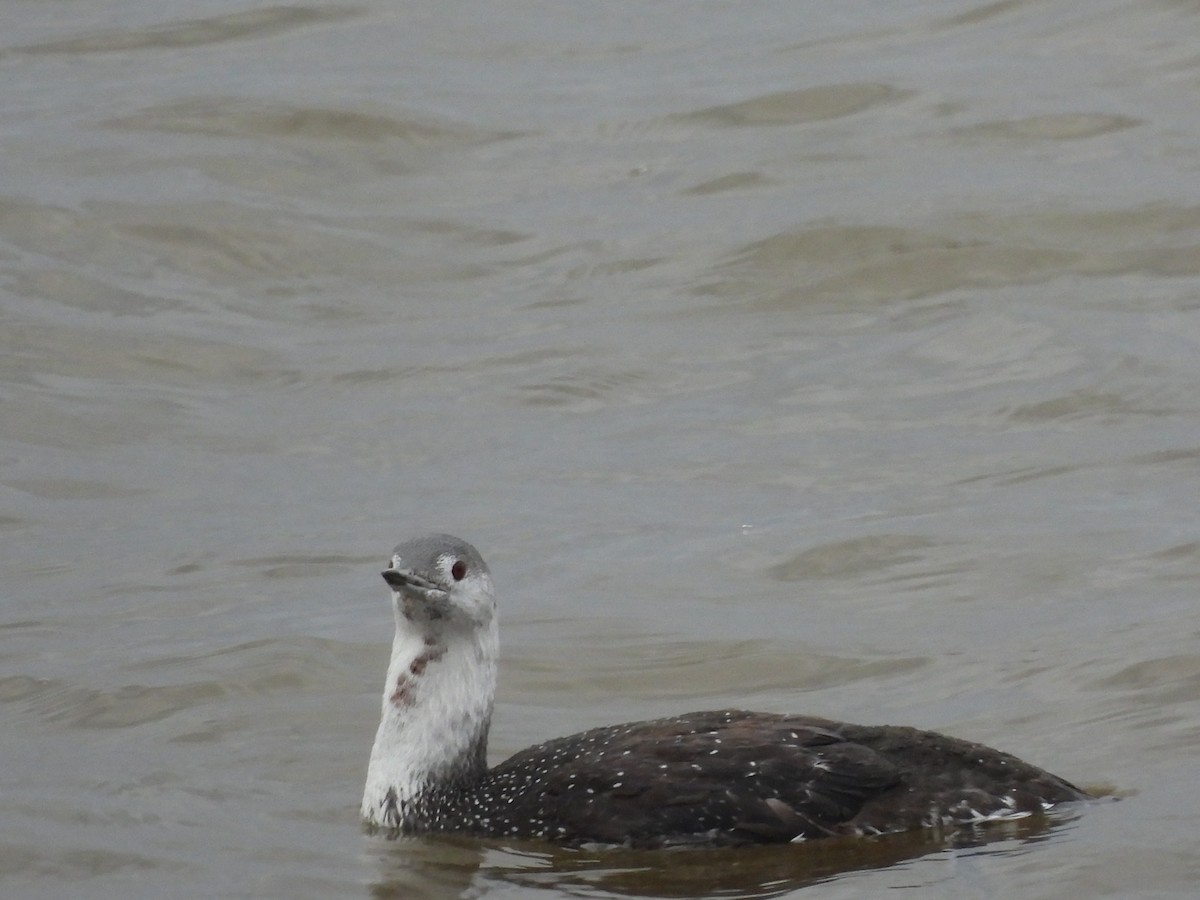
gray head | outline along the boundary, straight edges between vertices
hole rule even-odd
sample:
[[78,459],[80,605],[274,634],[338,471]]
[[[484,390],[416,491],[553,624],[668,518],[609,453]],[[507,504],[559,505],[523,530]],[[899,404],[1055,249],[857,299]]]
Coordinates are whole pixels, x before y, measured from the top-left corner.
[[381,574],[392,589],[397,611],[411,622],[439,630],[461,626],[476,628],[490,624],[495,612],[494,589],[489,569],[478,551],[466,541],[448,534],[432,534],[404,542],[396,546],[385,570]]

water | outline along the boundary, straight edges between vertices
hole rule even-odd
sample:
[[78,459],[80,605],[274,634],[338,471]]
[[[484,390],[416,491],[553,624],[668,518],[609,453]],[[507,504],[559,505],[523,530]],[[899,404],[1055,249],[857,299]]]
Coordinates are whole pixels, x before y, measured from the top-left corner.
[[[0,886],[9,897],[297,897],[699,894],[859,896],[913,886],[925,896],[1191,897],[1198,876],[1200,687],[1200,416],[1200,116],[1194,3],[696,3],[246,4],[242,3],[9,3],[0,51],[0,523],[5,545],[0,623]],[[1000,835],[986,847],[900,847],[833,866],[787,849],[698,863],[556,854],[546,848],[383,842],[362,834],[355,818],[389,648],[386,591],[377,574],[396,540],[435,528],[463,534],[489,558],[502,595],[505,653],[492,756],[591,725],[728,704],[932,727],[1004,747],[1087,786],[1123,796],[1045,834]]]

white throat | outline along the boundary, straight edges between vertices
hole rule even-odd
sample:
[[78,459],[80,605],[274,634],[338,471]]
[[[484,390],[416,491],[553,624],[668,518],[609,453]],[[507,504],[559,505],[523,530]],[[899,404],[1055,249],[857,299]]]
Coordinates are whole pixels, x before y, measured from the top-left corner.
[[390,828],[404,827],[419,812],[422,798],[438,788],[471,781],[486,772],[486,743],[495,694],[498,647],[498,623],[494,615],[485,623],[421,623],[413,622],[405,613],[403,604],[395,604],[396,632],[382,700],[382,716],[371,753],[361,811],[367,823]]

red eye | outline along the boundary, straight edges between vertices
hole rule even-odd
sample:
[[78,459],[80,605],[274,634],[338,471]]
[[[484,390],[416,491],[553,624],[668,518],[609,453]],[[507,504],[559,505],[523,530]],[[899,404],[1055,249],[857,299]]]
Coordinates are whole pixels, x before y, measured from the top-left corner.
[[461,560],[456,560],[452,566],[451,570],[451,574],[455,581],[460,581],[465,577],[467,570],[467,566],[465,562]]

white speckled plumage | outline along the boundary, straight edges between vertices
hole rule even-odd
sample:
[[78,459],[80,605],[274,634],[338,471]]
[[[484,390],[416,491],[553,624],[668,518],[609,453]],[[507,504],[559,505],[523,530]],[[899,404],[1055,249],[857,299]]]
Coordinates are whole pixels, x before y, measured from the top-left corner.
[[723,710],[598,728],[530,747],[490,770],[486,762],[487,737],[495,691],[498,636],[494,586],[486,564],[472,545],[450,535],[432,535],[398,545],[383,575],[391,587],[396,627],[379,725],[368,768],[361,813],[366,823],[396,832],[451,831],[503,837],[541,838],[569,844],[619,844],[638,846],[794,841],[839,834],[867,835],[924,827],[961,826],[1038,814],[1060,802],[1084,799],[1086,794],[1065,781],[999,751],[932,732],[894,726],[861,726],[810,717]]

